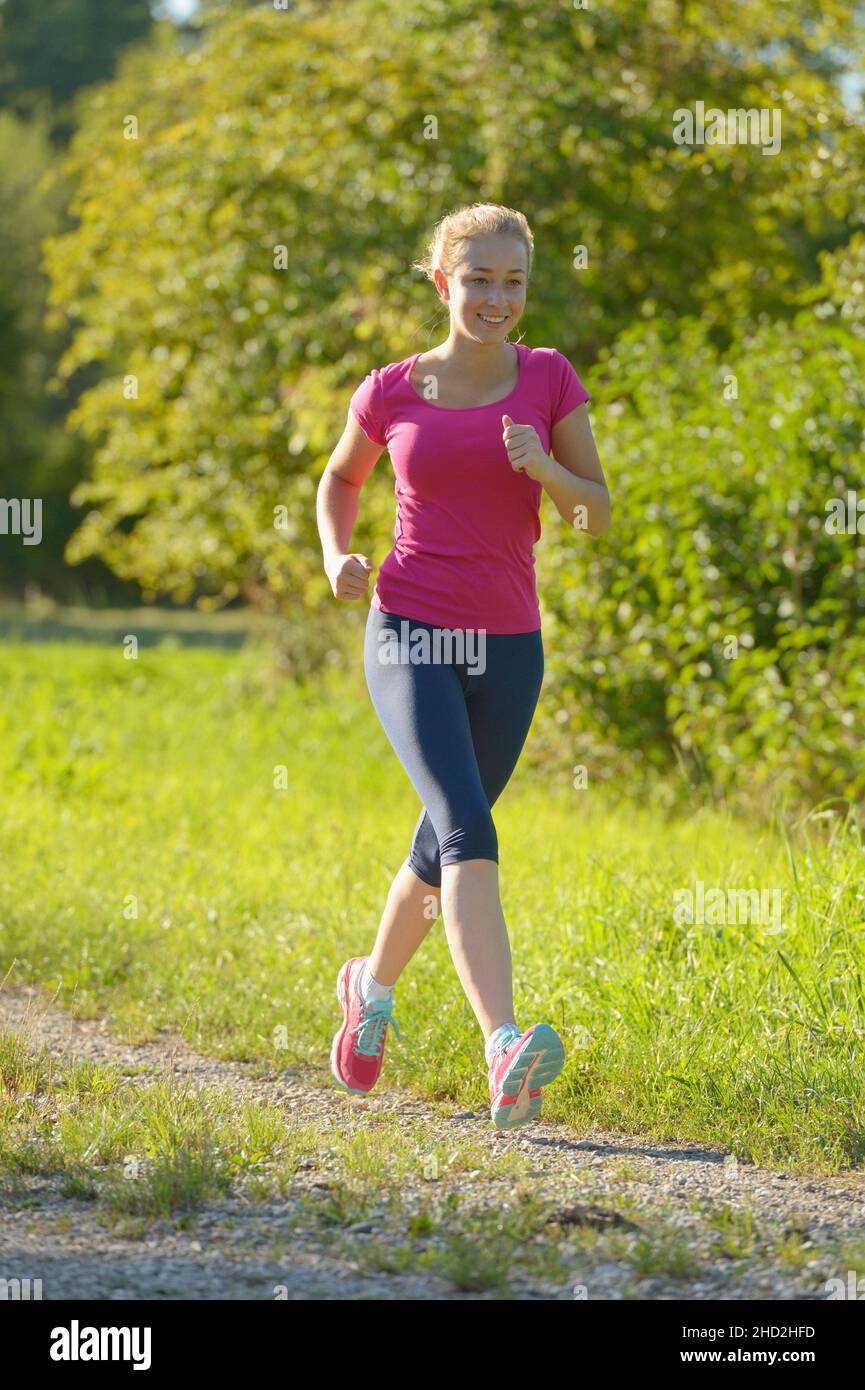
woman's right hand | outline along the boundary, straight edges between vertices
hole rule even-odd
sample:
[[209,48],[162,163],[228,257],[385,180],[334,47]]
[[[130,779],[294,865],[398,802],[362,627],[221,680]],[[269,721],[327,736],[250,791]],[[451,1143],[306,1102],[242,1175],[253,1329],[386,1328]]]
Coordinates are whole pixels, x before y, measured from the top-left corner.
[[334,556],[324,568],[335,596],[339,600],[354,601],[366,596],[369,580],[374,567],[366,556],[355,553]]

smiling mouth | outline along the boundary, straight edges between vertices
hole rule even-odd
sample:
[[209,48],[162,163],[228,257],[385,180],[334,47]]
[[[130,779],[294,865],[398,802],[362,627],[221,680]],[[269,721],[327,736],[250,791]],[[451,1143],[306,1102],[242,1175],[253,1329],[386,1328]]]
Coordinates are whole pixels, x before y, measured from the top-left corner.
[[498,326],[506,321],[509,315],[495,316],[488,316],[479,313],[478,316],[484,322],[494,326]]

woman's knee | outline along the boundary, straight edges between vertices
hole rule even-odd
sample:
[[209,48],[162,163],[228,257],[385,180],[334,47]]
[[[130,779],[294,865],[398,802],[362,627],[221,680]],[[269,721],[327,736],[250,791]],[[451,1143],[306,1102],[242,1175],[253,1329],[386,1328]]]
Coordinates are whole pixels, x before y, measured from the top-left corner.
[[406,863],[420,883],[431,893],[439,894],[441,889],[441,871],[437,852],[432,855],[425,855],[413,846],[407,859]]
[[498,839],[491,813],[487,806],[463,817],[440,841],[440,866],[476,859],[498,860]]

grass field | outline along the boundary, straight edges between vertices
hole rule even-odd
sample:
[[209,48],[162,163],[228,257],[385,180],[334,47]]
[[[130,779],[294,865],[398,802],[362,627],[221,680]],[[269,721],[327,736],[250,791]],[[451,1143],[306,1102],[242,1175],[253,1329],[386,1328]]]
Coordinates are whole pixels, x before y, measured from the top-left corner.
[[[125,1037],[140,1038],[173,1024],[202,1052],[327,1072],[330,1041],[339,1019],[333,981],[344,958],[370,950],[390,878],[405,857],[419,805],[370,707],[359,661],[351,679],[334,671],[314,687],[266,677],[258,651],[150,647],[126,661],[120,647],[71,642],[4,644],[0,679],[0,965],[16,979],[50,984],[77,1013],[108,1014]],[[496,808],[503,899],[512,942],[518,1022],[548,1020],[563,1033],[568,1055],[564,1074],[545,1099],[545,1119],[723,1145],[742,1159],[816,1173],[860,1165],[865,1153],[865,1002],[863,998],[865,859],[859,832],[836,816],[816,816],[795,825],[754,827],[709,809],[672,821],[648,807],[604,804],[593,790],[574,790],[568,766],[518,772]],[[457,981],[440,920],[396,987],[394,1010],[404,1041],[390,1035],[382,1088],[399,1087],[483,1107],[487,1099],[481,1035]],[[700,881],[709,889],[779,891],[780,918],[764,923],[676,921],[677,896]]]

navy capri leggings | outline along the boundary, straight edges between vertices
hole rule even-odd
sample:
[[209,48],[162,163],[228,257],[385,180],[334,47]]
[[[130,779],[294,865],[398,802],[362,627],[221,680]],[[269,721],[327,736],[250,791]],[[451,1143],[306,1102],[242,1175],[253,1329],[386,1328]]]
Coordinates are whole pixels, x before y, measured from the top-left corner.
[[542,684],[544,659],[541,630],[515,634],[488,634],[481,630],[444,628],[370,607],[365,634],[364,661],[367,684],[372,702],[389,740],[423,804],[407,862],[420,880],[439,888],[442,866],[479,858],[498,861],[498,839],[490,810],[509,780],[527,737]]

